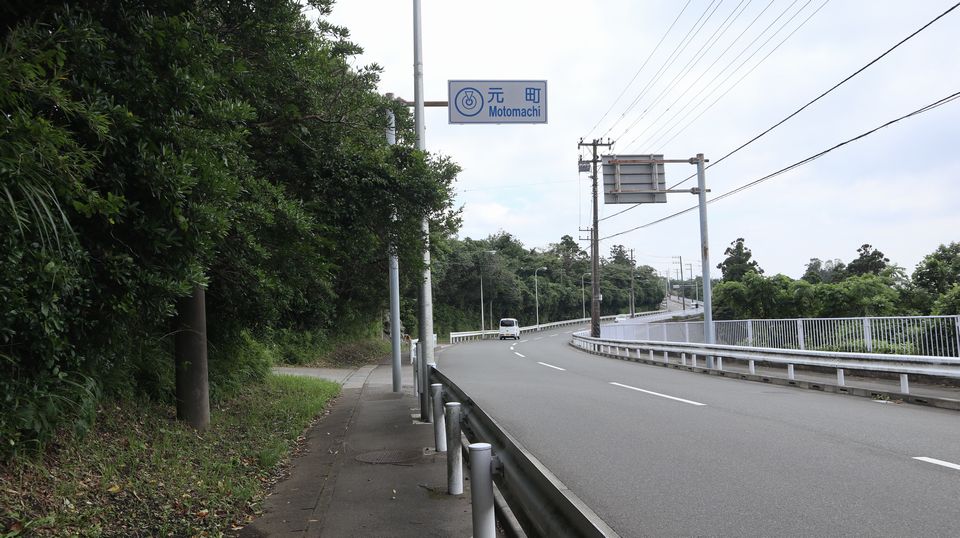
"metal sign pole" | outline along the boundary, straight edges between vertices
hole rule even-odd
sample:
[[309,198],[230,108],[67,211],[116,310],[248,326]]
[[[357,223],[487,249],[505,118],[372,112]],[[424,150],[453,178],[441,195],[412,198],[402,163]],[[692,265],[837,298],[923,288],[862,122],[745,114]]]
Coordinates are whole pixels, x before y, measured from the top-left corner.
[[[693,160],[697,166],[699,211],[700,223],[703,293],[704,321],[704,337],[707,344],[715,344],[715,332],[712,320],[712,290],[710,272],[709,250],[706,199],[705,175],[704,166],[705,160],[703,154],[698,154]],[[713,368],[713,357],[708,357],[708,368]]]

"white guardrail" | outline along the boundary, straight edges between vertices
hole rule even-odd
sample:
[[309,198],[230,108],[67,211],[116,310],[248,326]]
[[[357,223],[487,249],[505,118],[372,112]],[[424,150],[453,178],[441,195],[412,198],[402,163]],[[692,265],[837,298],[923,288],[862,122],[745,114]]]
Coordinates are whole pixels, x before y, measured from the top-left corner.
[[[737,346],[843,352],[960,357],[960,315],[941,316],[913,316],[891,317],[771,319],[758,319],[714,321],[716,343]],[[624,340],[704,343],[702,322],[648,324],[625,321],[616,325],[605,325],[600,336]]]
[[[497,337],[500,334],[498,328],[493,330],[475,331],[451,332],[449,336],[449,340],[451,344],[465,341]],[[579,319],[567,320],[523,327],[520,327],[521,334],[525,332],[533,332],[547,330],[553,328],[584,324],[590,322],[592,318],[581,318]],[[680,312],[670,312],[660,310],[654,311],[637,313],[633,319],[646,318],[664,314],[676,315]],[[601,316],[600,321],[613,320],[624,316],[628,316],[628,314]]]
[[585,331],[573,334],[572,345],[590,352],[629,359],[633,358],[684,366],[697,367],[698,356],[705,358],[707,368],[723,371],[723,358],[746,361],[751,375],[756,375],[756,363],[786,365],[788,378],[794,381],[794,365],[814,366],[836,370],[838,386],[845,387],[844,374],[847,370],[891,373],[900,375],[900,393],[909,394],[909,375],[960,378],[960,358],[950,357],[819,351],[671,342],[629,340],[606,338],[590,338]]

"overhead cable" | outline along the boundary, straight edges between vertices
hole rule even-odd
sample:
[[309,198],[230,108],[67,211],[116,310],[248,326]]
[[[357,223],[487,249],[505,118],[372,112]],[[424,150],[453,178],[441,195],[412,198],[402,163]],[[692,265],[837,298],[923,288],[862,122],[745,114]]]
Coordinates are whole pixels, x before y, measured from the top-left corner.
[[[829,148],[792,164],[777,171],[752,181],[707,201],[708,204],[724,199],[815,160],[835,150],[858,140],[905,119],[924,113],[944,105],[960,97],[960,90],[912,112],[896,118],[854,137],[837,144]],[[630,229],[603,237],[599,240],[605,240],[641,229],[646,228],[698,209],[698,204],[664,217]]]
[[[807,108],[864,71],[902,45],[960,6],[960,1],[903,39],[883,53],[815,98],[772,126],[710,164],[706,168],[711,168],[759,139],[800,113]],[[641,204],[637,204],[607,216],[600,220],[608,219],[633,209]],[[684,183],[697,175],[693,174],[668,188],[672,189]]]
[[683,7],[656,45],[633,76],[608,109],[583,139],[587,139],[597,128],[609,114],[627,91],[656,52],[667,36],[674,27],[692,0],[687,0]]

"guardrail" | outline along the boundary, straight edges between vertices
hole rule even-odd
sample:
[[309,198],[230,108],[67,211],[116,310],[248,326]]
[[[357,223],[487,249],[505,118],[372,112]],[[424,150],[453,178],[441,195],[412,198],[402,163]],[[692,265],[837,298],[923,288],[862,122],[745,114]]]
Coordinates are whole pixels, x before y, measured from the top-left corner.
[[[489,337],[495,337],[499,335],[499,330],[486,330],[484,331],[473,331],[451,332],[449,338],[451,344],[465,341],[483,339]],[[533,332],[545,330],[552,328],[584,324],[590,322],[592,318],[579,318],[581,319],[566,320],[523,327],[520,327],[521,334],[525,332]],[[634,319],[661,314],[667,311],[656,311],[637,313]],[[600,316],[600,320],[612,320],[627,314],[619,314],[617,315]]]
[[[960,357],[960,315],[945,316],[913,316],[891,317],[770,319],[758,319],[714,321],[716,344],[769,348],[908,355]],[[602,337],[630,340],[704,343],[703,323],[670,323],[647,325],[626,323],[615,326],[604,326]]]
[[[756,375],[756,363],[783,365],[787,367],[788,379],[795,380],[794,365],[814,366],[836,370],[838,387],[845,386],[844,373],[848,370],[900,374],[900,393],[909,395],[909,375],[960,378],[960,358],[911,355],[898,355],[800,350],[691,343],[644,341],[589,337],[583,332],[573,334],[573,345],[593,353],[611,355],[629,359],[634,358],[671,364],[669,355],[679,356],[679,365],[697,367],[697,356],[709,358],[708,368],[723,371],[723,358],[745,361],[748,365],[750,373]],[[662,361],[655,358],[654,353],[662,353]]]
[[[604,522],[538,460],[448,378],[433,367],[430,372],[430,382],[443,384],[442,397],[445,402],[457,402],[461,404],[462,431],[471,442],[482,442],[491,444],[494,456],[494,482],[523,532],[532,537],[618,537],[619,535]],[[509,520],[501,514],[500,520],[505,523]],[[450,451],[461,447],[449,446]],[[503,526],[510,530],[508,524]]]

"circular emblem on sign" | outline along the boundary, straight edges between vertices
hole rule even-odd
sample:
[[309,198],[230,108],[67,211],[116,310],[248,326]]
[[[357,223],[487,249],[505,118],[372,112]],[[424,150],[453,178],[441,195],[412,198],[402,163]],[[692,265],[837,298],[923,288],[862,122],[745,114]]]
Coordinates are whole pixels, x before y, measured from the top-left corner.
[[484,102],[483,97],[480,91],[474,88],[466,87],[457,92],[454,101],[455,106],[457,111],[464,116],[471,117],[478,115],[482,111]]

